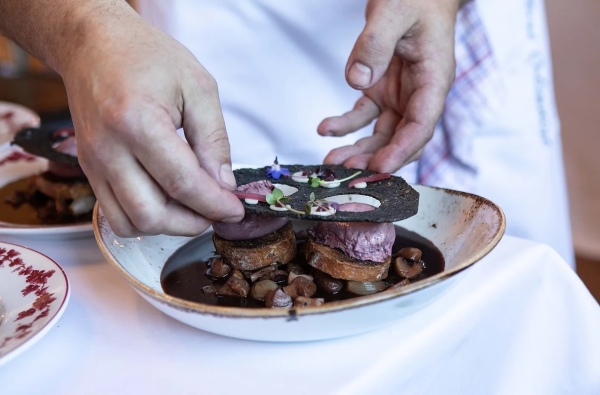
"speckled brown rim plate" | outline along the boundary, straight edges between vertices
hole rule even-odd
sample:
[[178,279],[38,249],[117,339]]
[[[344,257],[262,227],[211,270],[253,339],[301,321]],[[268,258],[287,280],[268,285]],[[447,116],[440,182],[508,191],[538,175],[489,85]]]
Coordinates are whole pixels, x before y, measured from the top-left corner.
[[505,231],[506,223],[504,212],[497,205],[487,199],[473,194],[440,188],[428,187],[432,189],[441,190],[451,194],[460,195],[474,199],[486,204],[497,212],[500,223],[491,241],[476,255],[455,267],[409,285],[395,290],[387,290],[376,294],[340,301],[330,302],[318,307],[284,310],[264,308],[248,308],[213,306],[189,301],[164,294],[156,291],[142,283],[127,272],[115,259],[105,246],[100,237],[98,204],[94,207],[93,224],[95,237],[101,251],[110,264],[126,278],[129,283],[141,292],[160,302],[183,311],[219,316],[254,318],[277,318],[329,313],[372,304],[392,299],[426,288],[455,275],[466,269],[488,254],[500,241]]

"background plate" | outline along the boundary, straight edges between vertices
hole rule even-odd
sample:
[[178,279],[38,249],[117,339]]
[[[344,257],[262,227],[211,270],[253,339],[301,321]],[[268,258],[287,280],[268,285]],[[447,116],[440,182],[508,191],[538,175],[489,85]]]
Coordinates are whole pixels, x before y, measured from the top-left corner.
[[58,264],[46,256],[28,248],[6,243],[0,242],[0,366],[24,351],[47,333],[59,319],[67,306],[70,295],[69,283],[66,275]]
[[[47,160],[29,155],[19,148],[8,144],[0,145],[0,187],[23,178],[40,173],[46,170],[48,165]],[[53,239],[57,238],[66,239],[74,239],[92,236],[93,230],[91,222],[77,224],[61,225],[25,225],[9,223],[0,221],[0,236],[26,236],[30,238],[44,238]]]

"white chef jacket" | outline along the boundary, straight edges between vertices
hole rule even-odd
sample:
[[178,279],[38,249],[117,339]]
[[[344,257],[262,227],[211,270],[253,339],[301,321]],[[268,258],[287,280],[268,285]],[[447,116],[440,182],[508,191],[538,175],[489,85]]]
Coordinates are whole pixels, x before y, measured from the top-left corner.
[[[370,127],[341,138],[317,136],[316,127],[325,117],[342,114],[352,108],[361,93],[350,88],[344,78],[345,64],[357,37],[364,26],[365,0],[253,0],[140,0],[140,13],[189,48],[217,81],[226,125],[230,140],[233,162],[265,166],[278,156],[280,163],[319,164],[331,149],[349,144],[371,133]],[[478,129],[469,134],[471,172],[467,180],[462,174],[450,174],[435,185],[479,194],[499,204],[507,216],[507,233],[548,244],[573,266],[573,254],[560,140],[560,128],[554,100],[550,55],[547,36],[543,0],[476,0],[479,14],[484,25],[497,67],[497,84],[486,92],[488,107],[484,120]],[[404,167],[401,173],[409,182],[416,182],[417,164]]]

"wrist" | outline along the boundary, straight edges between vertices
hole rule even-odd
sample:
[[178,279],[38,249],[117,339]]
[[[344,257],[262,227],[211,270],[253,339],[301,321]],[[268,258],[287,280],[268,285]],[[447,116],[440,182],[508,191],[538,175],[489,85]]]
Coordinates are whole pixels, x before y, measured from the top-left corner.
[[124,2],[115,2],[110,6],[103,4],[93,4],[71,11],[67,16],[70,22],[56,37],[61,41],[57,46],[58,50],[46,58],[46,62],[64,78],[66,74],[77,68],[80,60],[96,56],[106,48],[110,49],[115,42],[122,42],[128,40],[124,36],[127,29],[137,23],[141,17]]

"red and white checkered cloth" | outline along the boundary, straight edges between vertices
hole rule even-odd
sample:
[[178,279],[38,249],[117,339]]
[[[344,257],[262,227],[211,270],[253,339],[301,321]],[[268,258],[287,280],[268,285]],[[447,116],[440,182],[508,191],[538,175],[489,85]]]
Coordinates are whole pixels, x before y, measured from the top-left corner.
[[501,90],[500,79],[489,40],[477,10],[476,2],[471,2],[461,8],[457,16],[455,39],[456,77],[446,100],[445,107],[432,139],[426,146],[417,166],[417,182],[423,184],[465,190],[470,190],[476,173],[476,167],[473,162],[472,147],[473,135],[489,115],[493,112]]

